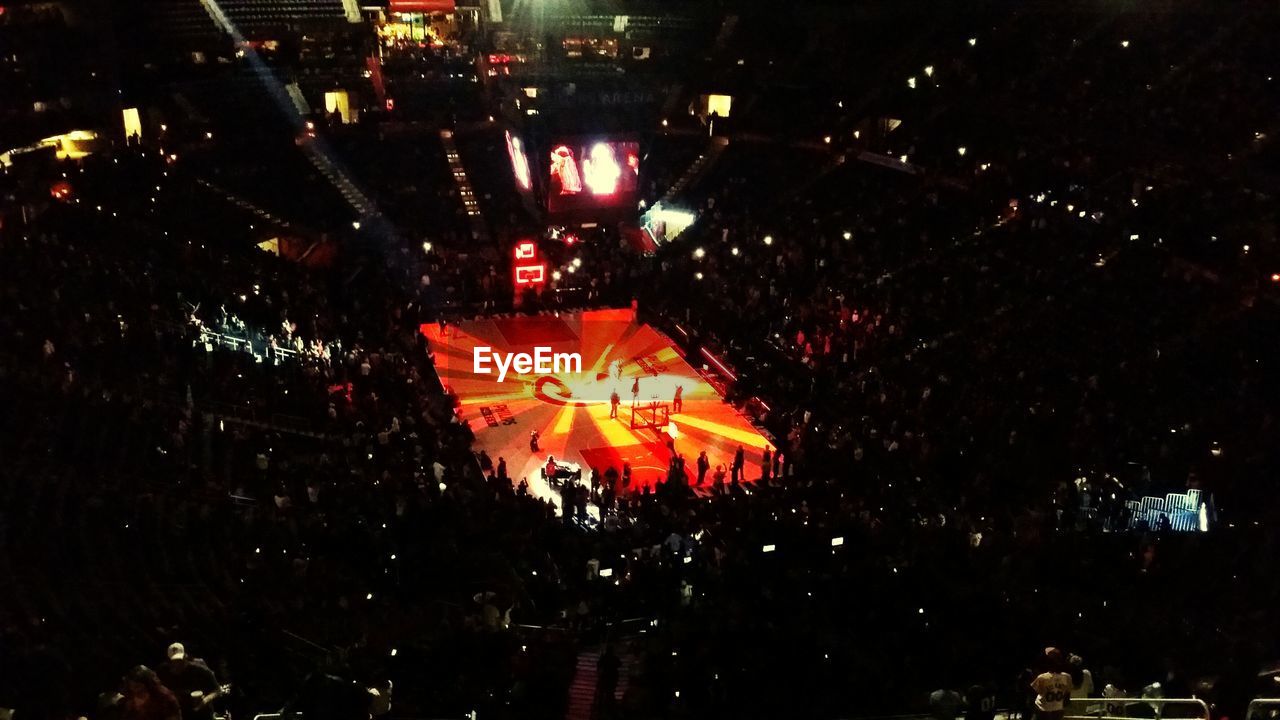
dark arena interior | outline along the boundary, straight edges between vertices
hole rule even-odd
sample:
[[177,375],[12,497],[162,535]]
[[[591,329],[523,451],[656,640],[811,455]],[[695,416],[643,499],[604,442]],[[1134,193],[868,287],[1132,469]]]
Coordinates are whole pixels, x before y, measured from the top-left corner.
[[1018,720],[1151,719],[1268,720],[1280,713],[1280,491],[1280,286],[1280,5],[1257,0],[525,0],[0,0],[0,720],[647,720],[660,718]]

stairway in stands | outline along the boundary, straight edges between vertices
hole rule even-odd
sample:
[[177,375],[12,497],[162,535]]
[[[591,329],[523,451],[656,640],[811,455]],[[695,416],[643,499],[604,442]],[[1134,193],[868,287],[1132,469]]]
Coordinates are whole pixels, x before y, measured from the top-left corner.
[[291,228],[291,223],[283,218],[244,198],[216,184],[195,176],[194,181],[200,186],[236,207],[253,214],[262,220],[283,229]]
[[285,85],[285,89],[295,109],[299,115],[304,117],[310,114],[311,110],[299,86],[296,82],[292,82]]
[[704,176],[708,173],[723,154],[729,143],[728,138],[719,136],[711,138],[707,147],[666,192],[659,201],[665,206],[669,206]]
[[488,231],[478,204],[476,200],[475,193],[464,167],[461,161],[459,151],[451,130],[440,130],[441,141],[451,173],[458,190],[471,227],[473,238],[479,240],[488,238]]
[[[566,720],[592,720],[595,712],[595,701],[599,681],[598,674],[598,664],[602,653],[599,647],[580,653],[572,682],[569,689],[569,704],[566,713]],[[629,687],[629,679],[634,662],[634,656],[624,647],[615,646],[619,662],[618,679],[614,694],[614,702],[621,702]]]
[[[367,217],[377,214],[377,208],[357,185],[349,173],[323,141],[317,138],[306,138],[301,146],[308,159],[317,170],[328,179],[360,217]],[[305,118],[311,113],[311,109],[298,84],[294,82],[283,86],[289,101],[300,118]]]
[[[212,37],[211,33],[219,31],[230,34],[234,37],[238,34],[270,37],[282,27],[302,25],[321,25],[335,21],[357,24],[360,20],[359,3],[352,0],[281,0],[269,2],[261,0],[149,0],[147,12],[155,17],[166,33],[183,38]],[[214,20],[217,29],[209,27],[201,15],[199,6]]]
[[362,16],[359,3],[355,0],[342,0],[343,8],[345,12],[348,22],[356,25],[362,21]]
[[328,179],[360,217],[369,217],[377,214],[377,208],[356,184],[347,170],[343,168],[331,151],[317,138],[312,138],[301,145],[308,159],[315,168]]
[[[352,177],[322,139],[303,135],[300,146],[308,160],[338,191],[361,218],[378,215],[376,206],[357,185]],[[249,48],[245,57],[248,72],[256,77],[261,86],[298,131],[302,129],[311,109],[297,83],[282,83],[272,70]],[[219,0],[200,0],[200,4],[215,25],[239,43],[245,41],[236,20],[231,15],[242,8],[240,2],[228,2],[230,15]],[[239,19],[245,23],[261,19],[258,15],[250,14]],[[328,13],[334,13],[335,9],[327,1],[316,6],[324,5]],[[335,10],[345,16],[345,12],[339,4]]]
[[598,649],[580,653],[572,682],[569,689],[569,703],[566,715],[566,720],[592,720],[596,691],[598,684],[598,675],[597,668],[601,653]]
[[621,702],[625,696],[629,688],[629,679],[634,663],[634,655],[628,650],[623,650],[619,649],[619,656],[620,663],[618,680],[614,695],[615,702]]

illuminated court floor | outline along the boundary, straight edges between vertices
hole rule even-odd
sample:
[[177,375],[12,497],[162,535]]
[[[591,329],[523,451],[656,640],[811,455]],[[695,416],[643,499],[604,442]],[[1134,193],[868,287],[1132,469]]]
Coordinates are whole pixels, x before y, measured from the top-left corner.
[[[749,422],[719,396],[678,353],[669,339],[649,326],[637,323],[631,310],[605,310],[571,314],[477,320],[442,329],[435,325],[423,325],[443,383],[460,397],[459,414],[476,435],[476,451],[486,450],[495,464],[504,457],[513,483],[525,477],[533,494],[558,502],[558,494],[543,481],[539,472],[549,456],[581,464],[585,483],[593,467],[602,473],[630,462],[633,482],[620,493],[634,492],[665,478],[671,455],[669,440],[675,434],[675,451],[685,457],[687,482],[695,482],[697,454],[705,449],[712,467],[703,484],[709,488],[717,465],[724,465],[727,483],[733,455],[740,444],[745,450],[746,477],[759,478],[763,450],[772,445]],[[581,358],[581,371],[510,373],[501,383],[495,368],[489,373],[475,373],[474,356],[477,347],[490,348],[484,354],[532,353],[541,346],[555,353],[578,353]],[[677,387],[683,387],[681,412],[671,412],[670,421],[676,428],[631,428],[633,392],[637,378],[640,386],[637,401],[641,407],[655,403],[672,404]],[[530,431],[539,432],[539,453],[530,451]],[[611,397],[616,392],[620,399],[616,418],[610,418]]]

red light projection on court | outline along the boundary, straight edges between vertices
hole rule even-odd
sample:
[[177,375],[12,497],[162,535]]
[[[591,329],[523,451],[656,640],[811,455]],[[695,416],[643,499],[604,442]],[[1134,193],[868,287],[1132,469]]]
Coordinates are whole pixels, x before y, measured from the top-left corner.
[[[733,456],[740,444],[744,449],[747,479],[759,479],[763,449],[774,446],[692,368],[666,336],[636,320],[632,309],[466,321],[442,329],[433,323],[422,327],[443,383],[458,397],[457,416],[475,432],[475,450],[483,449],[495,460],[504,457],[514,484],[526,477],[534,494],[559,502],[558,492],[542,481],[539,471],[551,454],[558,460],[581,465],[587,478],[594,466],[603,474],[610,466],[620,471],[624,462],[632,467],[633,483],[618,491],[631,494],[666,477],[673,447],[670,424],[679,425],[673,451],[684,456],[689,483],[696,482],[696,458],[705,449],[712,467],[698,491],[707,492],[718,466],[724,465],[727,483]],[[482,345],[495,353],[527,352],[535,345],[581,356],[581,372],[510,374],[500,383],[496,375],[474,372],[474,351]],[[632,423],[632,401],[641,417],[652,407],[670,411],[669,423]],[[539,434],[539,452],[531,452],[529,440],[531,430]],[[682,405],[676,413],[673,402],[676,388],[682,388]],[[619,396],[615,415],[611,396]]]

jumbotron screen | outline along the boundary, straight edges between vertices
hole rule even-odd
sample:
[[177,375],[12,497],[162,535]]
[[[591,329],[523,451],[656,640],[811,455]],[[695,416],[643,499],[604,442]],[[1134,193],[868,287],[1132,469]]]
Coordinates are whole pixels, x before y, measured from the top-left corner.
[[550,154],[550,174],[548,190],[548,210],[553,213],[594,208],[617,208],[631,205],[635,202],[638,188],[639,142],[598,139],[589,139],[557,142],[552,144]]
[[523,193],[528,193],[532,188],[532,180],[529,162],[521,139],[507,131],[505,135],[506,146],[513,169],[513,173],[519,189]]

